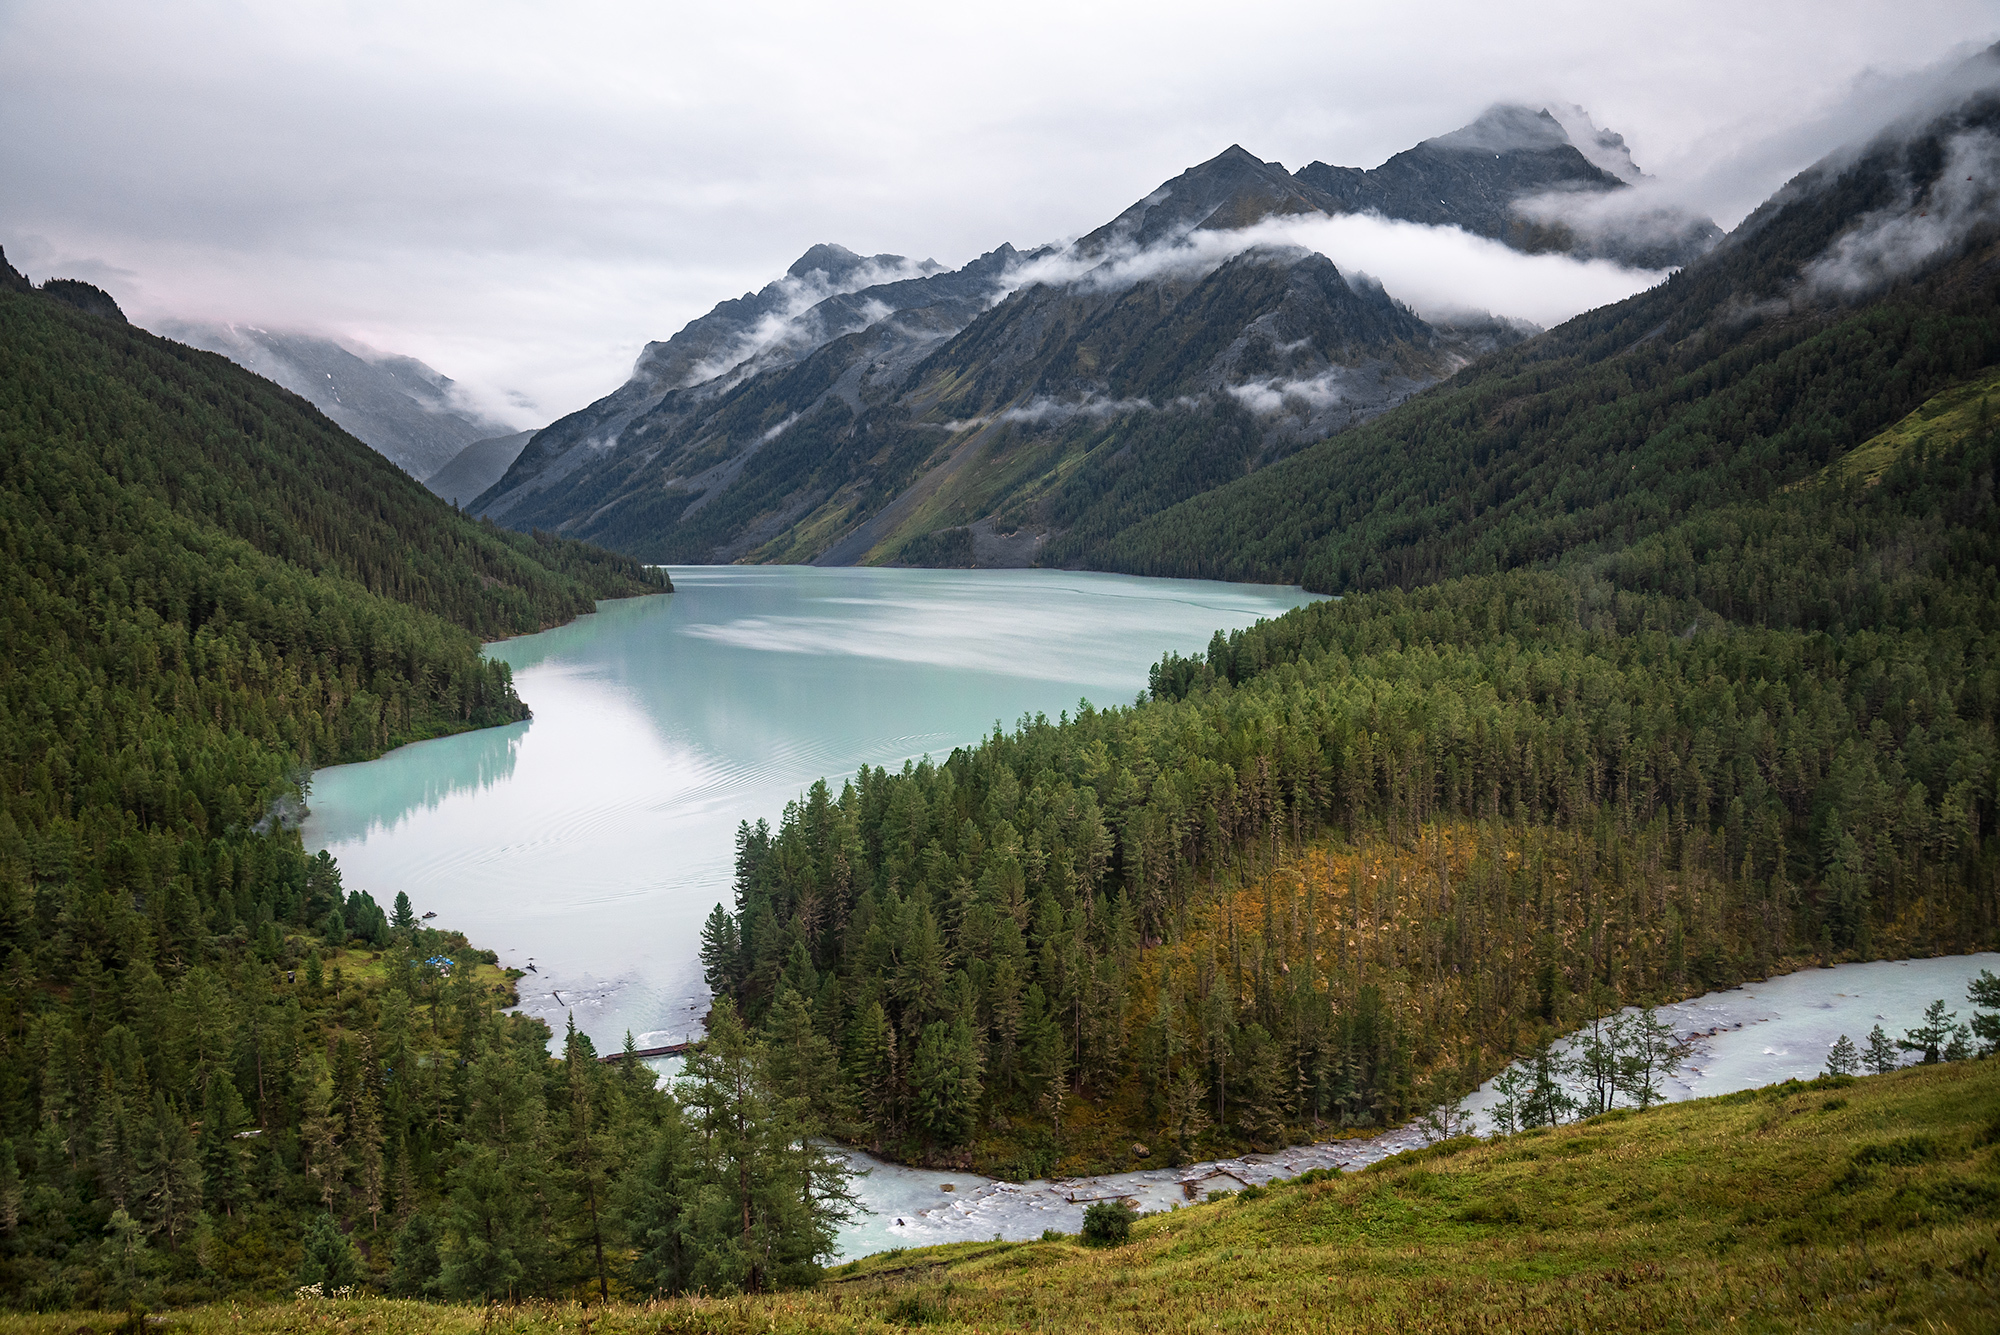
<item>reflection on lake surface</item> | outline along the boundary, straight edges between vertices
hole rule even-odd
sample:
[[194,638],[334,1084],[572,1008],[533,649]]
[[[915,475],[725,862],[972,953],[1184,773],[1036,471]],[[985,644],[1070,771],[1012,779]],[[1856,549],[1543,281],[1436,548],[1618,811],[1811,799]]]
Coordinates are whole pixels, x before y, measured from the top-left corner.
[[1130,701],[1145,685],[1147,668],[1167,651],[1200,652],[1215,629],[1240,627],[1312,600],[1298,589],[1059,572],[712,567],[674,570],[675,595],[614,602],[570,625],[488,648],[511,666],[532,722],[412,745],[373,762],[323,769],[315,777],[304,838],[339,859],[345,883],[387,904],[399,890],[514,966],[536,965],[521,987],[523,1007],[561,1028],[565,1011],[607,1051],[631,1029],[643,1045],[671,1041],[696,1028],[707,1001],[697,958],[699,924],[716,902],[730,901],[735,828],[741,820],[772,820],[817,777],[837,784],[864,764],[893,766],[926,753],[939,757],[1025,715]]

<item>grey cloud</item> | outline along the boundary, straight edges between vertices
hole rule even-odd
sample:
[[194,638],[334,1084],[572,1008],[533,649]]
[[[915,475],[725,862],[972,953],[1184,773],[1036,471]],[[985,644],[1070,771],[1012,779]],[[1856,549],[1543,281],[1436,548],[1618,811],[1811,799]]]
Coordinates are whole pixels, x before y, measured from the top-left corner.
[[2000,138],[1981,130],[1954,135],[1947,143],[1941,178],[1925,193],[1868,214],[1835,241],[1824,254],[1806,267],[1802,280],[1807,291],[1851,298],[1876,291],[1961,246],[1976,229],[2000,225]]
[[1227,15],[1191,0],[1161,0],[1136,24],[1130,11],[1027,2],[996,23],[989,12],[923,5],[666,7],[608,0],[562,10],[448,0],[266,6],[157,6],[130,0],[15,0],[0,8],[0,237],[13,256],[31,234],[47,239],[37,277],[60,271],[106,286],[141,324],[164,317],[309,328],[421,357],[512,420],[554,417],[619,383],[641,349],[821,239],[960,262],[1004,240],[1062,235],[1110,217],[1186,163],[1233,141],[1287,161],[1375,162],[1501,101],[1576,101],[1623,134],[1642,165],[1665,181],[1701,183],[1682,203],[1730,223],[1826,146],[1843,89],[1891,88],[1958,40],[1996,35],[1991,0],[1894,7],[1854,0],[1652,0],[1579,21],[1564,4],[1531,11],[1451,0],[1426,11],[1253,2]]

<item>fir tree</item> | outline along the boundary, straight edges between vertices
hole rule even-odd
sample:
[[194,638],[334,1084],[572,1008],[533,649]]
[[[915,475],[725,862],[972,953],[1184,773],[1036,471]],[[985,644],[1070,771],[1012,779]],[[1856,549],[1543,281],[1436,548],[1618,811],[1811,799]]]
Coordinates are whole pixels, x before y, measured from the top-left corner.
[[397,1296],[414,1297],[428,1293],[434,1288],[439,1269],[439,1250],[436,1230],[428,1215],[420,1212],[409,1215],[395,1235],[392,1266],[387,1282],[388,1291]]
[[361,1260],[352,1243],[340,1229],[331,1214],[322,1214],[315,1221],[306,1239],[296,1280],[300,1286],[319,1285],[327,1295],[357,1285],[362,1275]]

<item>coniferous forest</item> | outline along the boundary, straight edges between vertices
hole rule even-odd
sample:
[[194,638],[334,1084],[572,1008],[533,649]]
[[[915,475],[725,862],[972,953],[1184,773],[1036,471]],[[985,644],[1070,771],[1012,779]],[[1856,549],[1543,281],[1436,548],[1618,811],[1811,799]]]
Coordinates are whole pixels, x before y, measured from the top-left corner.
[[[831,1216],[797,1219],[796,1175],[824,1171],[777,1106],[747,1109],[749,1052],[721,1025],[697,1069],[707,1102],[680,1109],[635,1061],[604,1065],[574,1032],[555,1062],[541,1021],[501,1013],[514,991],[487,951],[342,884],[337,866],[302,850],[295,820],[310,766],[371,756],[403,742],[527,717],[504,666],[480,658],[480,639],[536,630],[591,610],[595,599],[666,591],[665,577],[593,547],[469,522],[294,396],[222,360],[163,340],[33,289],[9,270],[0,293],[0,801],[0,1293],[11,1306],[107,1307],[363,1285],[413,1295],[500,1297],[602,1288],[609,1256],[663,1287],[766,1287],[800,1278]],[[731,1133],[759,1136],[757,1182],[720,1181]],[[666,1153],[642,1198],[624,1182],[628,1164]]]
[[1802,266],[1858,215],[1942,169],[1942,138],[2000,116],[1990,98],[1909,141],[1873,150],[1783,191],[1720,249],[1655,289],[1488,358],[1402,408],[1065,558],[1145,574],[1299,581],[1341,596],[1160,662],[1141,704],[1021,723],[944,759],[812,789],[780,817],[740,831],[735,911],[718,906],[704,939],[711,985],[800,1057],[801,1084],[830,1123],[896,1152],[1022,1174],[1193,1157],[1399,1120],[1486,1077],[1544,1036],[1626,1004],[1664,1000],[1820,962],[1970,951],[2000,942],[1996,708],[2000,708],[2000,375],[2000,251],[1983,231],[1921,275],[1863,301],[1797,300]]

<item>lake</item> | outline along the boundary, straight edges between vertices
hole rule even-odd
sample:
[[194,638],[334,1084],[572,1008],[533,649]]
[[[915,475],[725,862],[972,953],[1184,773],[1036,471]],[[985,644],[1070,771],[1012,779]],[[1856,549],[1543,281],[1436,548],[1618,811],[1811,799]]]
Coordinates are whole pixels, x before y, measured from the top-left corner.
[[345,885],[388,905],[399,891],[512,966],[535,968],[521,983],[522,1010],[545,1017],[559,1036],[570,1012],[603,1052],[617,1049],[628,1029],[647,1047],[695,1033],[708,1002],[697,956],[700,924],[717,902],[733,904],[733,845],[739,821],[772,821],[818,777],[837,787],[863,764],[893,767],[926,754],[940,758],[1028,715],[1131,702],[1164,652],[1200,653],[1215,630],[1243,627],[1314,599],[1299,589],[1035,570],[953,571],[759,566],[672,569],[674,595],[613,602],[565,627],[488,646],[489,654],[510,664],[532,721],[408,746],[372,762],[323,769],[314,776],[304,840],[338,858]]

